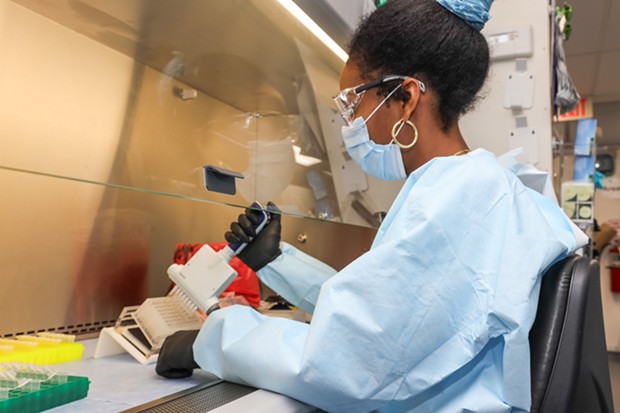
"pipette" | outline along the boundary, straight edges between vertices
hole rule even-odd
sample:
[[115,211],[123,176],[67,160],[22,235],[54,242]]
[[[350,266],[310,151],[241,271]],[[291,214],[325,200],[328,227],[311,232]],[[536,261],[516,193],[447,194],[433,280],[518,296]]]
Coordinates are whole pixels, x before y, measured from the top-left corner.
[[[172,294],[184,296],[186,300],[192,303],[198,308],[208,314],[219,308],[218,296],[227,288],[237,275],[235,269],[229,265],[230,260],[247,246],[247,243],[230,243],[217,253],[206,244],[196,252],[185,265],[173,264],[168,268],[168,276],[177,285]],[[255,202],[249,207],[257,212],[259,218],[254,228],[257,235],[265,226],[269,222],[270,216],[260,203]]]

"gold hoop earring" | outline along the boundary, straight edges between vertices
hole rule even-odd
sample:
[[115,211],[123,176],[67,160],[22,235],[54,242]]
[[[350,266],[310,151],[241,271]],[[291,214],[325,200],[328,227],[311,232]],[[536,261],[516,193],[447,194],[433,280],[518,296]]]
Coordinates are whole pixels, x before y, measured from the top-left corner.
[[[391,133],[393,142],[397,144],[400,148],[404,149],[408,149],[413,147],[417,142],[419,136],[417,128],[414,123],[409,120],[405,120],[401,119],[395,123],[392,129]],[[414,133],[414,138],[411,144],[405,145],[399,142],[396,137],[400,132],[405,125],[411,127]]]

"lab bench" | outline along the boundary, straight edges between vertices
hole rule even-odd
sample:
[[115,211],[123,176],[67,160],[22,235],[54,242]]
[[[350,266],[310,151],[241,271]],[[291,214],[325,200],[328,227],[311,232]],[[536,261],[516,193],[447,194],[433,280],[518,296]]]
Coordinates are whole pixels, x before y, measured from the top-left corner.
[[[80,342],[85,346],[83,359],[50,366],[60,371],[73,376],[86,376],[90,381],[90,387],[86,398],[48,410],[51,413],[87,412],[92,413],[122,412],[126,410],[141,411],[137,407],[162,399],[172,399],[172,395],[179,393],[189,393],[191,389],[199,386],[213,390],[220,386],[237,386],[222,381],[207,372],[197,369],[191,377],[180,379],[167,379],[156,375],[154,364],[143,365],[138,362],[128,353],[124,353],[97,359],[93,357],[98,339],[91,339]],[[249,393],[218,407],[210,409],[189,410],[185,409],[162,409],[161,404],[157,411],[181,411],[190,413],[194,411],[220,413],[256,412],[303,413],[321,411],[312,407],[281,395],[266,391],[249,389]]]

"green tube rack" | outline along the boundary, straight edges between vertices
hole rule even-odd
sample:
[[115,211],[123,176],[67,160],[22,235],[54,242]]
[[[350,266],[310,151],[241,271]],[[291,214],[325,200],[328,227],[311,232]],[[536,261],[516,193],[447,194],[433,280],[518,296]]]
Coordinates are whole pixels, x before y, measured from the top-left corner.
[[0,398],[0,413],[35,413],[43,411],[69,403],[87,397],[90,382],[87,377],[75,376],[67,376],[66,382],[60,383],[54,383],[53,381],[41,382],[39,390],[33,391],[18,389],[13,389],[8,392],[8,398]]

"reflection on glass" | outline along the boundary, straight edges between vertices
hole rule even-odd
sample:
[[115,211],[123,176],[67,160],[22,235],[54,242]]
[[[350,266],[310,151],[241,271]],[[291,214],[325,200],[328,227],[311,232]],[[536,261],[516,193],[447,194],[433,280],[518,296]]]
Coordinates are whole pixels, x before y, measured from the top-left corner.
[[[255,200],[277,202],[285,213],[368,226],[375,225],[356,212],[352,201],[363,202],[372,214],[385,212],[398,188],[373,183],[346,158],[339,134],[341,121],[332,109],[330,97],[338,90],[338,76],[344,62],[274,0],[230,0],[221,2],[120,0],[59,1],[49,4],[35,0],[3,0],[6,25],[0,45],[6,62],[0,76],[0,84],[5,92],[0,99],[0,114],[4,134],[16,142],[0,155],[0,166],[209,201],[244,206]],[[203,165],[212,165],[242,173],[235,196],[206,192],[202,171]]]
[[[114,321],[124,305],[138,305],[145,297],[165,294],[170,283],[165,273],[177,242],[218,242],[241,209],[255,200],[275,202],[286,214],[375,227],[382,212],[387,210],[400,184],[378,183],[367,177],[346,155],[340,138],[341,118],[332,108],[331,98],[338,90],[338,78],[343,62],[278,4],[277,0],[232,0],[218,1],[176,0],[0,0],[0,50],[4,59],[0,71],[0,181],[5,195],[0,203],[2,241],[0,273],[10,287],[0,294],[0,334],[65,326]],[[206,191],[203,173],[205,164],[241,173],[234,196]],[[342,263],[360,246],[348,244],[335,254]],[[345,238],[340,225],[310,223],[332,228],[329,239]],[[366,228],[348,228],[364,239],[370,239]]]

